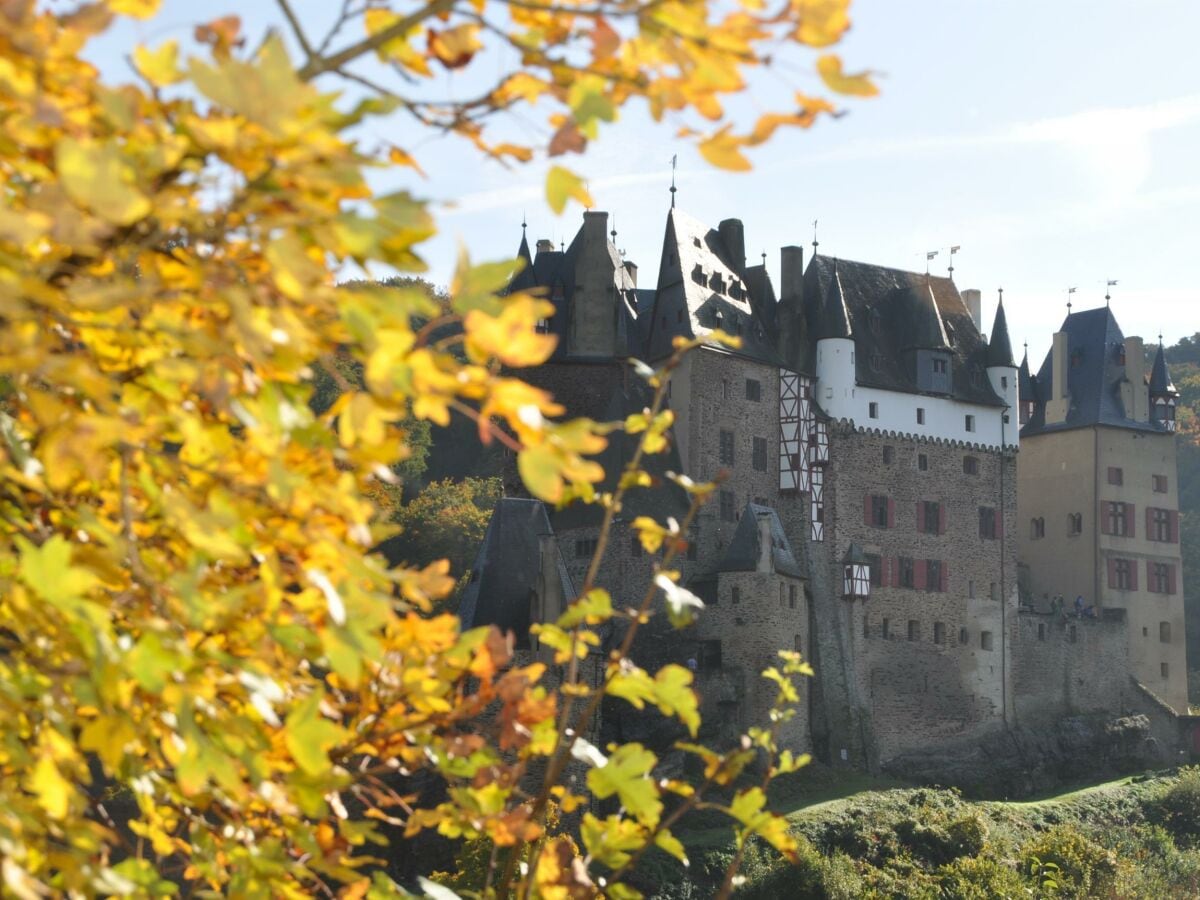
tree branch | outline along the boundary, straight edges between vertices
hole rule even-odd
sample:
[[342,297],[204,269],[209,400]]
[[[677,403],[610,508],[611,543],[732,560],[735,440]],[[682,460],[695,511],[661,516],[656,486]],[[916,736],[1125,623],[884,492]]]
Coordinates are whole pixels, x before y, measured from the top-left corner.
[[384,29],[329,56],[317,56],[312,58],[297,73],[301,80],[308,81],[324,73],[337,70],[352,61],[383,46],[392,40],[404,36],[423,21],[449,11],[455,4],[456,0],[431,0],[418,11],[401,19]]

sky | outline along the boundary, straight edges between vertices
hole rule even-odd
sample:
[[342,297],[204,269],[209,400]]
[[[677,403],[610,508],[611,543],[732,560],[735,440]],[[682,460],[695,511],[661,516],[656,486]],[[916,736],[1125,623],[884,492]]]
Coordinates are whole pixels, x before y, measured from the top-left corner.
[[[799,243],[810,253],[815,219],[821,253],[923,272],[927,251],[939,251],[931,270],[944,275],[952,244],[957,286],[984,291],[984,329],[989,330],[1001,287],[1015,351],[1026,341],[1036,369],[1064,316],[1070,286],[1076,310],[1099,306],[1112,279],[1112,308],[1125,333],[1172,342],[1200,330],[1200,68],[1195,61],[1195,35],[1200,32],[1200,2],[1178,0],[854,0],[852,30],[836,49],[850,71],[875,69],[882,94],[874,99],[839,101],[848,114],[805,131],[781,129],[770,143],[752,152],[753,172],[731,173],[712,169],[675,132],[678,123],[653,124],[640,108],[631,108],[580,156],[564,161],[587,180],[597,208],[615,216],[617,244],[639,267],[639,285],[654,286],[669,200],[671,157],[678,155],[677,206],[710,225],[734,216],[745,223],[748,257],[764,253],[777,286],[780,246]],[[582,221],[578,205],[556,218],[542,199],[546,158],[513,169],[490,163],[458,138],[415,134],[408,122],[395,118],[373,125],[363,142],[394,141],[415,152],[427,176],[391,169],[375,179],[380,190],[408,189],[433,201],[441,232],[424,247],[431,281],[447,283],[461,244],[479,261],[514,256],[526,217],[530,239],[570,240]],[[136,40],[154,45],[171,36],[185,40],[195,22],[236,11],[253,38],[278,17],[274,2],[244,2],[167,0],[157,20],[123,24],[88,50],[107,76],[128,78],[124,55]],[[780,108],[792,90],[820,93],[813,55],[798,48],[752,79],[750,93],[734,105],[748,126],[762,110]],[[537,110],[498,123],[513,137],[546,141]],[[299,15],[317,31],[337,5],[332,0],[297,0]],[[431,88],[451,96],[469,96],[472,81],[453,73]],[[497,55],[495,68],[513,63]]]

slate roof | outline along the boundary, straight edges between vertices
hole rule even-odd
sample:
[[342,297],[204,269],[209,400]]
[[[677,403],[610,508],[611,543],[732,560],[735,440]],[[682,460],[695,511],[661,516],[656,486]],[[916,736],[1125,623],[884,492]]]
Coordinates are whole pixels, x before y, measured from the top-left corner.
[[[471,577],[462,597],[459,614],[465,629],[495,624],[501,631],[513,631],[517,648],[528,648],[532,600],[542,566],[540,537],[553,534],[545,506],[539,501],[515,498],[502,498],[494,510],[482,543],[471,568]],[[556,570],[551,576],[559,579],[565,600],[569,602],[575,594],[564,562],[559,552],[555,555]]]
[[1165,357],[1161,338],[1154,360],[1149,383],[1149,390],[1152,395],[1179,394],[1171,380]]
[[988,406],[1003,406],[1004,400],[997,396],[986,376],[989,349],[951,279],[818,255],[812,259],[804,275],[803,306],[808,334],[817,339],[848,329],[856,344],[856,380],[859,385],[909,393],[920,393],[912,353],[918,349],[939,350],[951,356],[952,389],[949,395],[955,400]]
[[[584,230],[582,225],[568,246],[560,250],[539,250],[531,261],[529,246],[523,230],[518,256],[526,261],[525,267],[512,280],[504,292],[531,291],[539,293],[554,304],[555,310],[550,322],[550,332],[558,337],[558,343],[552,358],[557,360],[569,357],[567,335],[570,324],[570,312],[576,285],[575,274],[584,239]],[[618,356],[642,356],[644,341],[638,322],[638,298],[633,279],[614,244],[606,240],[607,251],[614,265],[614,281],[620,301],[617,334]]]
[[1103,425],[1153,432],[1166,430],[1156,423],[1135,421],[1126,416],[1119,388],[1125,377],[1125,370],[1119,359],[1125,337],[1108,306],[1068,314],[1059,330],[1067,334],[1067,387],[1070,403],[1065,422],[1045,424],[1045,401],[1054,396],[1052,352],[1048,353],[1037,375],[1038,401],[1027,424],[1020,430],[1022,438],[1040,433]]
[[987,367],[1014,367],[1013,355],[1002,299],[997,308],[987,354]]
[[670,354],[672,338],[677,335],[703,336],[718,328],[741,337],[743,345],[733,353],[775,365],[779,363],[773,336],[766,326],[775,309],[775,295],[765,270],[754,272],[736,259],[717,229],[710,228],[678,209],[670,209],[667,218],[656,300],[649,330],[648,359],[660,359]]
[[770,517],[770,525],[773,561],[776,572],[798,578],[805,576],[792,550],[778,515],[774,509],[750,502],[741,516],[730,543],[717,569],[718,572],[755,571],[761,554],[758,516],[763,515]]
[[1018,400],[1024,402],[1032,401],[1036,402],[1038,400],[1035,379],[1031,377],[1028,359],[1028,353],[1026,348],[1022,361],[1018,370]]

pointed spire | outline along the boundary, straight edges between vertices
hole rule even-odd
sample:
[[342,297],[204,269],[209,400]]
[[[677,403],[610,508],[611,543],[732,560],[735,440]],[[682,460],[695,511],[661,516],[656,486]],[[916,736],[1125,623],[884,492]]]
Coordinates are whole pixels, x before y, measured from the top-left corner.
[[1034,401],[1033,381],[1031,377],[1030,369],[1028,359],[1028,347],[1027,342],[1024,345],[1024,355],[1018,371],[1018,397],[1021,402]]
[[527,227],[527,222],[524,214],[523,214],[521,226],[522,230],[522,235],[517,256],[524,261],[527,267],[532,264],[532,255],[528,244],[526,231]]
[[1013,357],[1003,302],[1003,290],[1001,289],[999,302],[988,347],[986,362],[987,367],[1014,367]]
[[1166,362],[1164,349],[1160,334],[1158,347],[1153,364],[1149,386],[1150,396],[1177,396],[1178,392],[1172,382]]
[[830,338],[849,338],[853,336],[843,288],[838,270],[838,262],[836,257],[833,262],[833,272],[828,294],[825,302],[817,335],[817,339]]

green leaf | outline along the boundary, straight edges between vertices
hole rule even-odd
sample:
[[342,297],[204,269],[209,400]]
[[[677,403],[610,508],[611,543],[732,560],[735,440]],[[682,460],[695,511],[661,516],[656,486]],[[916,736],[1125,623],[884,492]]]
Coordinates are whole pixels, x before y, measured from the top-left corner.
[[88,570],[71,566],[71,545],[61,535],[55,535],[38,547],[21,537],[15,538],[20,552],[19,575],[26,585],[35,591],[45,600],[57,606],[69,605],[87,593],[99,580]]
[[552,449],[544,446],[537,446],[518,452],[518,468],[525,485],[536,498],[555,504],[561,499],[563,491],[563,483],[559,468],[559,458]]
[[700,722],[697,697],[691,686],[693,682],[693,675],[689,670],[676,664],[670,664],[665,666],[656,673],[654,684],[654,697],[656,705],[666,715],[675,715],[687,726],[691,735],[695,738]]
[[677,859],[686,866],[690,863],[689,862],[682,842],[667,830],[665,829],[655,836],[655,845]]
[[581,597],[567,608],[559,618],[556,624],[562,629],[571,629],[581,624],[595,625],[608,620],[613,616],[613,609],[611,597],[608,591],[597,587]]
[[588,786],[600,800],[617,794],[623,807],[643,824],[652,827],[658,823],[663,808],[656,785],[649,774],[657,762],[657,757],[639,743],[632,743],[620,746],[611,754],[606,765],[590,770],[587,775]]
[[346,738],[346,731],[320,715],[320,707],[325,692],[319,688],[298,704],[288,716],[285,726],[285,737],[287,748],[297,763],[306,773],[316,776],[328,773],[332,767],[327,752]]
[[548,173],[546,181],[546,195],[548,203],[553,211],[557,214],[561,214],[565,208],[568,199],[573,198],[586,207],[594,206],[594,202],[583,181],[576,175],[564,167],[554,165]]
[[147,633],[141,638],[130,652],[126,660],[126,666],[145,690],[155,693],[161,692],[173,674],[181,668],[181,658],[165,645],[160,635],[153,633]]

